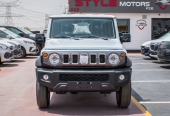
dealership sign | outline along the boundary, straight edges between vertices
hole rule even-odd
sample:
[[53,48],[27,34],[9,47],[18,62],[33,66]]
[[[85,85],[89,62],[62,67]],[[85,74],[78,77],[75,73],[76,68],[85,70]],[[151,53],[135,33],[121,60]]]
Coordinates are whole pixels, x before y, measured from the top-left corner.
[[147,26],[146,21],[141,19],[142,20],[137,20],[137,22],[136,26],[141,30],[142,30],[146,27],[144,26]]
[[70,0],[69,3],[69,11],[72,12],[107,12],[124,13],[159,13],[170,13],[170,7],[167,6],[170,5],[170,0]]

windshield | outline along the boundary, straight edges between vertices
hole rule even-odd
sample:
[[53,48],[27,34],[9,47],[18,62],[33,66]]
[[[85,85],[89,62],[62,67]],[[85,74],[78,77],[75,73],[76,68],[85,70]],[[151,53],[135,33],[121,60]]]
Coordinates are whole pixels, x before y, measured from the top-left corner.
[[88,36],[92,38],[96,38],[95,36],[107,38],[115,38],[115,34],[114,25],[113,19],[108,19],[88,18],[77,18],[70,19],[71,18],[67,19],[53,19],[51,33],[51,38],[55,38],[56,36],[60,36],[62,35],[74,37],[78,38],[83,37],[87,37],[88,39]]
[[20,28],[20,30],[24,32],[26,34],[34,34],[26,29]]
[[6,29],[2,30],[7,34],[14,38],[19,38],[21,37],[16,34]]
[[170,36],[170,32],[167,33],[159,38],[160,39],[164,39]]

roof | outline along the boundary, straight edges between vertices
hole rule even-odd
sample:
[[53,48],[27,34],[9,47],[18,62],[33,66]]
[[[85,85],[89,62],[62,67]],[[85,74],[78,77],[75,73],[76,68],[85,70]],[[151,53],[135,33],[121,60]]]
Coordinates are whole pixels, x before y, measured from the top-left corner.
[[117,18],[115,16],[111,15],[97,14],[99,15],[95,14],[97,15],[89,14],[73,14],[65,15],[67,14],[64,14],[60,15],[54,15],[49,18],[65,17],[90,17],[103,18]]
[[8,26],[4,25],[6,26],[0,25],[0,27],[12,27],[17,28],[13,26]]

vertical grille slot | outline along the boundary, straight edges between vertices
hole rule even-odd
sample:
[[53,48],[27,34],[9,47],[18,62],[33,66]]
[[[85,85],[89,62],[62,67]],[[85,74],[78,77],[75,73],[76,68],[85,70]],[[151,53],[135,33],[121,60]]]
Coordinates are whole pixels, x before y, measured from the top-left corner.
[[73,58],[72,61],[73,64],[77,64],[78,62],[78,55],[73,55],[72,58]]
[[89,63],[94,64],[96,63],[96,56],[97,55],[93,54],[91,56],[91,60],[90,58],[91,62]]
[[106,55],[102,54],[99,55],[100,62],[98,63],[103,64],[104,64],[106,59],[105,58]]
[[63,55],[63,63],[68,64],[69,62],[69,55]]

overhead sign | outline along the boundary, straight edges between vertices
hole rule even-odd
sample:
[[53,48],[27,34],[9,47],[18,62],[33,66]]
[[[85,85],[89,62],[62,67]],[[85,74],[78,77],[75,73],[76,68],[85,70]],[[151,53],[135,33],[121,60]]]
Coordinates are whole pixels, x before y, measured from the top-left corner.
[[170,0],[70,0],[69,3],[69,11],[72,12],[105,12],[122,13],[170,13]]

